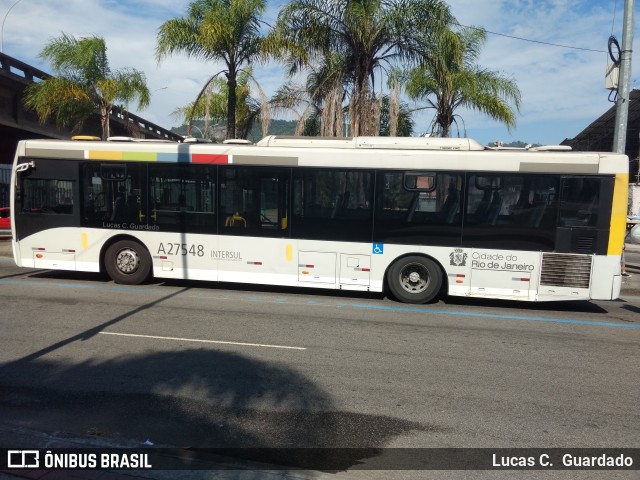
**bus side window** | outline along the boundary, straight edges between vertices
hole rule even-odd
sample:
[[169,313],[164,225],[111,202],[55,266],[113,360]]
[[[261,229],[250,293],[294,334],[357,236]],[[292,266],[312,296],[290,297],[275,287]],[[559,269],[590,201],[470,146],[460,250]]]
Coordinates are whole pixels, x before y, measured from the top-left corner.
[[147,223],[146,208],[146,166],[138,164],[125,165],[121,164],[99,163],[91,161],[80,165],[80,197],[82,209],[81,225],[92,227],[112,228],[116,225],[136,223]]
[[579,177],[563,178],[561,193],[560,214],[559,225],[565,227],[595,226],[598,222],[598,209],[601,183],[601,179],[597,178]]
[[503,192],[502,192],[504,180],[501,175],[484,175],[480,176],[474,175],[470,177],[468,194],[467,215],[467,221],[471,223],[489,225],[497,223],[503,207]]
[[293,235],[306,239],[352,241],[370,241],[372,232],[373,178],[372,172],[355,170],[339,169],[302,168],[294,171]]
[[149,177],[150,219],[152,223],[167,231],[210,233],[216,233],[216,185],[216,168],[211,166],[198,166],[167,164],[158,164],[148,166]]
[[284,237],[288,236],[289,220],[289,192],[290,170],[286,168],[268,169],[261,167],[245,166],[227,166],[221,168],[220,197],[220,231],[232,235],[278,237]]
[[41,179],[30,177],[22,179],[21,199],[22,201],[21,213],[63,214],[69,215],[73,214],[73,181],[69,180],[47,179]]

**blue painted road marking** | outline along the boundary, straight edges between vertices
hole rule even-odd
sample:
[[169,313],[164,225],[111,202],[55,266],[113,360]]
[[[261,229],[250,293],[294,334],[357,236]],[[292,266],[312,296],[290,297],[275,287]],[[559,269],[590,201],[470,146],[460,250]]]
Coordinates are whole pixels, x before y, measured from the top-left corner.
[[[381,311],[414,313],[415,314],[444,315],[460,317],[467,317],[551,323],[633,329],[640,330],[640,324],[607,322],[576,319],[566,319],[550,317],[538,317],[522,315],[484,313],[455,310],[449,311],[440,309],[386,305],[367,304],[361,303],[346,303],[342,302],[336,303],[308,300],[308,304],[321,307],[367,309]],[[127,292],[132,293],[160,293],[160,289],[136,286],[129,287],[110,284],[84,284],[57,282],[0,279],[0,285],[43,286],[89,290],[93,289],[97,290]],[[288,297],[278,297],[264,303],[288,303]],[[252,294],[245,297],[250,301],[264,301],[265,297],[257,296]]]
[[533,321],[554,323],[575,324],[581,325],[600,326],[624,328],[636,329],[640,329],[640,324],[615,323],[572,319],[565,319],[549,317],[536,317],[513,315],[499,314],[479,313],[459,311],[449,311],[433,309],[427,309],[407,307],[401,307],[364,304],[352,304],[351,306],[355,308],[389,311],[399,311],[417,313],[423,313],[443,315],[453,315],[463,317],[471,317],[492,318],[522,321]]

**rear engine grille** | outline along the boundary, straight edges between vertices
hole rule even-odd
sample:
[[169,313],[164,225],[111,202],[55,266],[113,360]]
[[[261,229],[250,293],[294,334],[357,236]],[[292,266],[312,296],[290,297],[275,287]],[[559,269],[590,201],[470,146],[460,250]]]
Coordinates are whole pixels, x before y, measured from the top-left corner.
[[595,238],[587,236],[580,236],[574,239],[574,243],[572,246],[574,250],[579,253],[595,253]]
[[590,282],[590,276],[592,261],[592,256],[588,255],[554,254],[552,253],[544,253],[542,261],[541,285],[552,286],[578,288],[589,288]]

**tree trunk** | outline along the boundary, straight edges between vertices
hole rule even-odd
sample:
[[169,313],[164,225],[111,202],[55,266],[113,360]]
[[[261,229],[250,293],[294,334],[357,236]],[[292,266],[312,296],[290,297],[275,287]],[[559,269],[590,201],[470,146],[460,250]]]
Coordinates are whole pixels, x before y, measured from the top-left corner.
[[442,137],[449,137],[451,124],[453,123],[453,110],[448,108],[444,109],[441,109],[436,118],[436,123],[440,125],[442,133],[441,132]]
[[[389,98],[388,116],[389,118],[389,136],[395,137],[397,135],[399,119],[399,107],[400,101],[399,88],[399,84],[397,79],[395,79],[393,85],[393,91]],[[382,91],[381,96],[382,98]]]
[[343,137],[342,100],[343,92],[341,84],[336,84],[328,93],[324,99],[324,105],[321,117],[321,136],[334,137]]
[[367,66],[360,66],[356,71],[356,79],[354,91],[350,105],[350,112],[352,128],[352,136],[372,136],[379,135],[380,121],[379,109],[374,104],[374,97],[371,92],[369,81],[371,73]]
[[205,113],[204,126],[203,139],[210,139],[209,133],[209,122],[210,112],[211,90],[211,86],[208,84],[205,97]]
[[228,97],[227,110],[227,116],[226,139],[236,139],[236,85],[237,87],[236,73],[235,69],[229,67],[229,71],[227,74]]
[[109,117],[110,107],[106,105],[102,105],[100,109],[101,124],[102,132],[102,140],[105,142],[110,135],[110,126]]

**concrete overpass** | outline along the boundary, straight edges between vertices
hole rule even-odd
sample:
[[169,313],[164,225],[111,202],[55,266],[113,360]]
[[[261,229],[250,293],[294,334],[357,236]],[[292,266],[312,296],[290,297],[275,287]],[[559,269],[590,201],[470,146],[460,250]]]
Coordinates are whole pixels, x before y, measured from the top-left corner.
[[[53,122],[40,124],[35,113],[25,108],[23,101],[24,91],[27,85],[50,77],[50,75],[13,57],[0,53],[0,164],[11,163],[18,140],[29,138],[50,138],[69,139],[72,135],[71,131],[57,128]],[[111,114],[111,131],[114,136],[122,135],[140,138],[152,138],[179,141],[182,137],[129,112],[125,112],[115,106]],[[98,116],[86,121],[82,134],[89,135],[101,136],[101,130]]]

